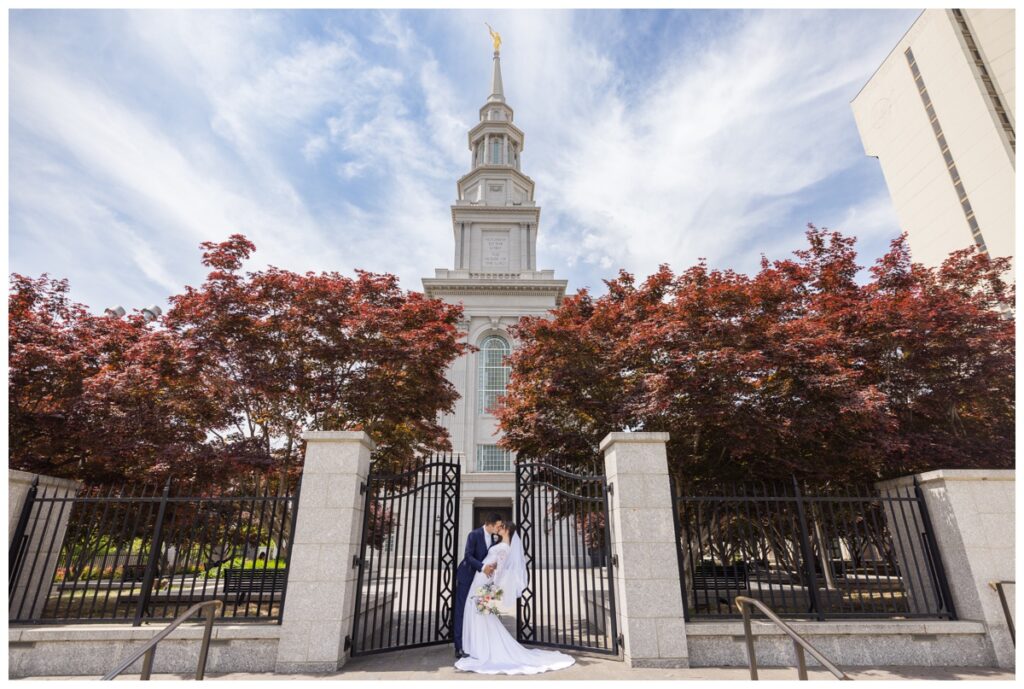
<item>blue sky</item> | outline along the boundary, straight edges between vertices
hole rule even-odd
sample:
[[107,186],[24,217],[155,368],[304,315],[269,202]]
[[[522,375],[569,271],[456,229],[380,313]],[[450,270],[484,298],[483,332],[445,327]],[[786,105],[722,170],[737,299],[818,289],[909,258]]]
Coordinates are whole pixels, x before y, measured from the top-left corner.
[[490,43],[484,20],[503,33],[502,63],[506,96],[526,137],[522,169],[536,181],[541,217],[537,266],[599,292],[620,267],[645,276],[664,261],[681,271],[703,256],[714,266],[754,272],[762,253],[777,259],[800,247],[806,222],[858,235],[862,265],[875,259],[899,230],[877,161],[864,155],[848,103],[919,13],[915,10],[807,11],[385,11],[318,11],[12,11],[10,15],[10,270],[69,278],[73,296],[98,311],[112,303],[138,309],[203,280],[198,243],[242,232],[258,245],[250,268],[271,264],[294,270],[389,271],[412,290],[437,267],[452,267],[453,244],[449,207],[470,160],[465,137],[489,91]]

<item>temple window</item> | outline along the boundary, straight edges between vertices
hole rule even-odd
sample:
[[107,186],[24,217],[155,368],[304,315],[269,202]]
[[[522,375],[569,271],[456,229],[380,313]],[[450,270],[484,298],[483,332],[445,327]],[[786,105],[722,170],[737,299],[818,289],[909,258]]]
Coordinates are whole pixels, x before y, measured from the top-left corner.
[[507,357],[511,351],[509,344],[504,338],[492,334],[483,341],[478,355],[479,377],[479,414],[492,414],[506,393],[511,368],[507,361]]

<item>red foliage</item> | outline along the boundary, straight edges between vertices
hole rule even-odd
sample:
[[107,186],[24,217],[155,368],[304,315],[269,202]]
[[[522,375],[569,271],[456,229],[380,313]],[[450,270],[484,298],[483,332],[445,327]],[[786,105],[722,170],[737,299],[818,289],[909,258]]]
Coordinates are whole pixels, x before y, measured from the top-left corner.
[[242,471],[294,473],[302,463],[302,430],[366,430],[378,444],[375,459],[399,463],[417,452],[451,447],[437,415],[452,410],[457,394],[444,375],[447,365],[465,350],[455,327],[462,309],[400,289],[396,277],[360,272],[353,279],[336,273],[298,274],[275,268],[242,274],[240,269],[255,247],[244,236],[234,234],[226,243],[204,243],[203,263],[211,269],[204,284],[171,298],[172,307],[158,325],[134,315],[123,319],[93,316],[69,300],[67,282],[13,275],[10,296],[10,352],[11,466],[96,483],[161,480],[169,474],[205,486],[239,480]]
[[170,474],[189,479],[219,480],[225,469],[204,445],[206,429],[224,420],[219,409],[209,396],[202,381],[193,377],[188,359],[173,334],[155,328],[137,314],[123,319],[91,316],[82,305],[69,301],[67,281],[36,278],[13,274],[9,304],[9,418],[10,464],[13,468],[104,484],[127,482],[161,482]]
[[446,366],[465,350],[455,329],[462,309],[399,288],[397,277],[357,271],[355,279],[332,272],[299,274],[273,267],[244,275],[238,272],[254,246],[239,234],[224,243],[205,243],[204,264],[212,268],[204,285],[171,298],[172,306],[165,320],[213,387],[233,424],[217,432],[215,446],[241,461],[295,468],[302,460],[300,433],[305,430],[366,430],[378,444],[374,459],[397,463],[405,462],[414,452],[451,448],[445,431],[437,422],[438,414],[452,409],[458,394],[444,376]]
[[1013,466],[1014,324],[1004,315],[1013,304],[1013,291],[999,279],[1010,264],[967,250],[952,254],[940,269],[911,264],[905,238],[897,239],[871,270],[868,284],[858,285],[854,239],[811,226],[807,234],[809,247],[789,260],[767,262],[755,276],[708,269],[703,262],[676,276],[665,266],[639,286],[627,272],[608,282],[609,294],[596,299],[584,290],[566,299],[550,318],[524,319],[516,332],[522,344],[512,355],[513,372],[505,405],[499,412],[506,445],[524,457],[555,457],[562,465],[599,470],[598,443],[609,430],[668,430],[670,470],[688,480],[742,480],[796,476],[816,482],[870,480],[937,467]]

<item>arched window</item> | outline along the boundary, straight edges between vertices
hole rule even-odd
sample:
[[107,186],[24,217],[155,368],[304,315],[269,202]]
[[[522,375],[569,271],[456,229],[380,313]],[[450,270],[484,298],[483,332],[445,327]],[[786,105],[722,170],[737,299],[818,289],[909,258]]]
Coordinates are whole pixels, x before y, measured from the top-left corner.
[[499,399],[505,395],[511,368],[508,364],[506,359],[511,350],[507,341],[500,336],[490,335],[483,341],[478,355],[479,377],[479,407],[478,414],[491,413],[500,405]]
[[502,146],[502,142],[500,138],[496,138],[491,141],[492,152],[491,150],[491,164],[502,164],[502,154],[501,150]]

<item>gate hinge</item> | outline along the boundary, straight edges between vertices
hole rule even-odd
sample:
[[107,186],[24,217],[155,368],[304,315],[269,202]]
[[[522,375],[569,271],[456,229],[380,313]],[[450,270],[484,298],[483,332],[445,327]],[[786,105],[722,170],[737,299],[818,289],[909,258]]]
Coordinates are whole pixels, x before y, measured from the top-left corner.
[[348,650],[351,648],[352,644],[351,636],[350,635],[346,635],[344,641],[343,650]]
[[623,634],[620,633],[617,637],[617,643],[621,650],[622,649],[624,645],[624,638]]
[[618,564],[618,559],[617,554],[612,554],[611,559],[611,563],[613,567],[617,567],[619,563]]
[[366,490],[366,482],[362,482],[361,481],[359,490],[360,494],[365,494]]
[[361,559],[359,555],[355,555],[354,557],[353,555],[353,563],[351,567],[356,568],[360,567],[361,563]]
[[609,495],[614,494],[614,483],[610,482],[607,485],[607,491]]

